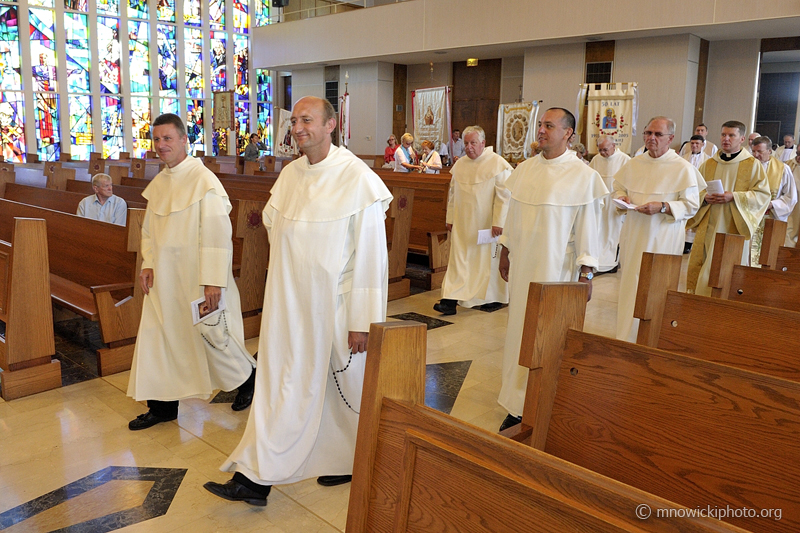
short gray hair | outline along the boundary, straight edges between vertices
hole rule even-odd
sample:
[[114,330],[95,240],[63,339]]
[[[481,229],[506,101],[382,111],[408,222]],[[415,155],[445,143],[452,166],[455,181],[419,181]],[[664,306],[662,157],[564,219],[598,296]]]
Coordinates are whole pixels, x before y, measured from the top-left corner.
[[760,136],[753,139],[752,147],[753,146],[754,147],[760,144],[764,144],[766,145],[768,150],[772,150],[773,143],[771,139],[767,136]]
[[656,116],[652,118],[647,122],[648,125],[654,121],[659,120],[663,120],[667,122],[668,132],[670,135],[674,135],[675,131],[675,122],[671,118],[664,116]]
[[605,135],[600,135],[602,136],[599,136],[596,142],[596,143],[598,147],[603,143],[607,141],[611,142],[612,144],[616,144],[614,140],[614,139],[609,136]]
[[465,139],[468,134],[474,133],[478,134],[479,138],[481,142],[485,142],[485,131],[481,127],[477,125],[472,125],[474,126],[469,126],[464,129],[462,133],[463,133],[461,137]]
[[98,173],[93,176],[91,182],[93,186],[100,186],[100,182],[112,182],[112,179],[110,175],[103,173]]

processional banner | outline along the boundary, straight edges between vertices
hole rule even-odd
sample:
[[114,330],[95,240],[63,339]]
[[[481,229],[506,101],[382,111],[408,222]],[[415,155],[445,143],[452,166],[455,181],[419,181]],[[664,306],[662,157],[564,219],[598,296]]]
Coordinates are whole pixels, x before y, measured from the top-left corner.
[[597,153],[597,141],[600,136],[607,136],[614,140],[617,149],[625,153],[630,153],[632,139],[636,134],[636,127],[638,112],[638,87],[636,82],[627,83],[597,84],[582,85],[579,95],[579,109],[583,108],[582,102],[588,97],[588,104],[585,120],[587,135],[587,150],[593,154]]
[[350,94],[346,92],[339,97],[339,114],[338,125],[339,145],[343,147],[347,148],[350,140],[350,114],[349,110],[350,104]]
[[280,109],[278,132],[277,133],[277,144],[275,150],[276,157],[290,157],[299,153],[294,139],[291,134],[292,125],[291,124],[291,112],[284,109]]
[[425,140],[429,140],[437,146],[441,143],[447,143],[450,137],[450,88],[445,86],[435,88],[419,89],[412,92],[412,115],[414,123],[414,135],[416,144]]
[[520,102],[500,105],[498,111],[498,118],[497,139],[495,151],[509,162],[514,165],[530,157],[530,145],[535,139],[538,110],[538,102]]

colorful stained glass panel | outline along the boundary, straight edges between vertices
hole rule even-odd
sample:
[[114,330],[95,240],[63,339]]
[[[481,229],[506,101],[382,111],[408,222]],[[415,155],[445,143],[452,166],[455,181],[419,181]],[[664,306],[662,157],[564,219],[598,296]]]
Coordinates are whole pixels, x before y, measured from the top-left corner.
[[250,96],[249,83],[248,79],[249,75],[249,54],[248,37],[245,35],[234,34],[234,58],[236,100],[248,100]]
[[191,98],[196,98],[204,96],[203,91],[203,67],[202,46],[203,42],[201,30],[189,28],[185,28],[185,76],[187,95]]
[[247,34],[249,30],[249,23],[248,4],[247,0],[233,0],[233,6],[234,30],[238,32]]
[[225,30],[225,0],[209,0],[210,29]]
[[121,48],[119,37],[119,19],[108,17],[98,17],[98,23],[97,27],[98,35],[99,62],[100,78],[101,85],[100,86],[101,93],[110,94],[120,94],[120,70]]
[[177,96],[177,47],[175,27],[171,25],[161,24],[157,25],[158,52],[160,91],[160,96]]
[[263,26],[269,24],[270,8],[270,0],[255,0],[255,8],[254,19],[255,26]]
[[188,26],[202,26],[202,19],[201,0],[184,0],[184,23]]
[[145,19],[149,18],[148,0],[128,0],[128,5],[127,12],[129,18],[136,18]]
[[65,0],[65,8],[70,10],[86,12],[88,11],[88,0]]
[[24,119],[24,96],[22,92],[0,91],[0,140],[2,147],[3,160],[13,162],[23,162],[26,153]]
[[171,113],[180,115],[179,100],[175,98],[161,98],[160,101],[160,114]]
[[157,7],[157,14],[159,21],[168,22],[175,22],[175,0],[158,0]]
[[131,94],[150,95],[150,73],[149,50],[149,23],[140,21],[128,21],[129,47],[130,71],[130,80]]
[[122,99],[117,97],[103,96],[101,99],[101,114],[103,138],[103,157],[107,159],[118,159],[120,152],[124,151],[123,126],[123,118]]
[[237,154],[242,154],[249,140],[250,124],[250,102],[235,102],[235,122],[237,137]]
[[97,9],[98,13],[112,15],[119,15],[119,0],[97,0]]
[[268,103],[257,103],[257,121],[256,130],[262,141],[267,147],[271,154],[272,145],[271,124],[272,108],[272,104]]
[[54,0],[29,0],[28,5],[31,6],[37,6],[48,7],[52,8],[55,7],[54,2]]
[[0,5],[0,87],[3,91],[12,90],[22,90],[21,59],[20,53],[18,7]]
[[257,91],[256,95],[259,102],[271,102],[271,80],[270,71],[267,69],[256,69],[257,83],[256,89]]
[[68,92],[73,93],[90,93],[90,80],[89,76],[90,60],[90,47],[88,35],[88,15],[65,13],[64,18],[66,37],[65,49],[67,64],[67,74]]
[[226,33],[217,31],[211,33],[210,46],[211,44],[211,63],[212,77],[211,84],[212,92],[224,91],[227,89],[226,68]]
[[92,122],[91,105],[91,96],[74,96],[70,95],[68,98],[70,118],[70,153],[73,159],[88,160],[93,148]]
[[32,70],[33,86],[33,91],[57,91],[55,43],[54,38],[55,30],[54,11],[45,9],[29,9],[31,58],[33,66]]
[[187,118],[186,122],[187,128],[187,134],[190,148],[190,152],[193,156],[197,150],[201,150],[205,151],[204,136],[204,100],[187,100]]
[[152,144],[150,132],[151,117],[150,102],[150,98],[143,98],[135,97],[131,99],[131,107],[133,138],[133,151],[134,157],[143,158],[146,156],[146,152],[152,150]]
[[55,161],[60,153],[61,142],[59,130],[59,95],[50,93],[37,93],[35,96],[35,123],[37,143],[37,150],[40,160],[45,161]]

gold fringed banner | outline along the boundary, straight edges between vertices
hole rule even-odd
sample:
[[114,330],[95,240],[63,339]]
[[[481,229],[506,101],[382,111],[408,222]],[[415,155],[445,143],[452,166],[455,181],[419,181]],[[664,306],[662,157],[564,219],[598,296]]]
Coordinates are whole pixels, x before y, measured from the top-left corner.
[[509,162],[514,165],[530,157],[530,144],[535,140],[536,124],[538,112],[538,102],[523,102],[519,103],[505,104],[499,106],[498,113],[498,135],[495,151]]
[[588,108],[585,122],[587,135],[587,148],[590,153],[598,153],[596,144],[599,137],[606,136],[614,140],[617,149],[625,153],[630,153],[631,141],[636,132],[636,125],[638,106],[638,93],[637,82],[628,83],[596,84],[588,84]]

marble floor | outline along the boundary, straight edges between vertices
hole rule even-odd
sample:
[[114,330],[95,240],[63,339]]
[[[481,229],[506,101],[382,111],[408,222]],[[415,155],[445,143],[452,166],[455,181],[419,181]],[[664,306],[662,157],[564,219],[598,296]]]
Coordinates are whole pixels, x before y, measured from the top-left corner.
[[[274,487],[264,509],[218,499],[201,488],[207,480],[225,482],[231,474],[220,472],[219,467],[238,442],[249,412],[232,412],[229,403],[194,400],[182,401],[178,420],[132,433],[126,423],[146,409],[125,395],[129,372],[102,378],[89,376],[84,380],[55,390],[9,402],[0,401],[0,530],[12,532],[78,531],[169,532],[333,532],[345,529],[350,484],[325,489],[313,479],[290,485]],[[507,414],[496,402],[500,384],[501,363],[507,318],[507,307],[490,313],[460,308],[455,316],[441,317],[431,308],[439,297],[439,292],[424,292],[389,303],[389,316],[413,313],[432,319],[446,318],[445,324],[428,324],[428,405],[494,432]],[[614,335],[619,273],[600,276],[595,280],[593,299],[588,305],[585,330],[604,335]],[[254,353],[258,339],[249,340],[248,347]],[[67,341],[61,348],[64,354],[70,353]]]

